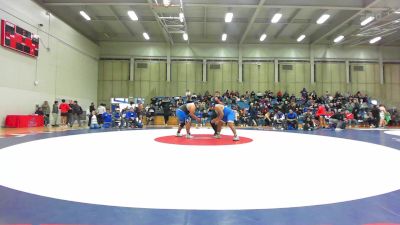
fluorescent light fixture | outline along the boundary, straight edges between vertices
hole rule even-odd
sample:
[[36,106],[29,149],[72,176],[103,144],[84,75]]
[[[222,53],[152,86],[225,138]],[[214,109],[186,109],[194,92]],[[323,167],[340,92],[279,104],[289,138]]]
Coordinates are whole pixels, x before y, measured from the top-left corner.
[[128,16],[132,19],[130,20],[137,21],[138,19],[138,18],[135,12],[131,10],[129,11],[128,12]]
[[183,38],[186,42],[188,39],[188,34],[187,33],[183,33]]
[[326,22],[330,17],[330,15],[328,14],[324,14],[317,20],[317,24],[322,24]]
[[145,32],[144,31],[143,36],[146,40],[149,40],[150,39],[149,35]]
[[276,23],[281,19],[282,15],[281,13],[276,13],[271,20],[271,23]]
[[341,35],[339,36],[334,39],[334,43],[336,43],[340,42],[345,38],[343,37],[345,36]]
[[86,19],[86,20],[90,21],[92,19],[88,16],[90,15],[85,14],[87,13],[83,11],[80,11],[80,15]]
[[373,44],[381,40],[383,38],[379,37],[376,37],[372,39],[368,42],[371,44]]
[[394,12],[396,14],[400,14],[400,9],[399,9]]
[[225,15],[225,21],[226,23],[230,23],[232,21],[233,17],[233,13],[231,12],[227,13]]
[[299,36],[297,40],[297,42],[299,42],[303,41],[306,36],[306,35],[303,34]]
[[264,33],[264,35],[263,33],[260,37],[260,40],[261,42],[265,40],[267,36],[268,35]]
[[376,18],[372,16],[369,17],[365,19],[361,22],[361,26],[364,26],[371,22]]
[[223,34],[222,35],[222,41],[226,41],[227,37],[227,34],[225,33]]
[[183,22],[184,20],[184,15],[181,11],[179,14],[179,18],[180,22]]
[[171,2],[170,0],[163,0],[164,7],[165,6],[169,6]]

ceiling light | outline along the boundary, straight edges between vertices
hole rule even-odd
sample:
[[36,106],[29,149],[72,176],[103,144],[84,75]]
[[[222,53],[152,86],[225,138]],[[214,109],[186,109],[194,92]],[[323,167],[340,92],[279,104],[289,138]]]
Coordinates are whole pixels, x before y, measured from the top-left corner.
[[184,15],[181,11],[179,14],[179,18],[180,22],[182,22],[183,24],[184,19]]
[[226,23],[230,23],[232,21],[233,17],[233,13],[231,12],[227,13],[225,15],[225,21]]
[[399,9],[394,12],[396,14],[400,14],[400,9]]
[[183,38],[186,42],[188,39],[188,34],[187,33],[183,33]]
[[371,22],[376,18],[372,16],[369,17],[365,19],[361,22],[361,26],[364,26]]
[[88,16],[90,15],[87,15],[84,11],[80,11],[80,15],[85,18],[85,19],[89,21],[90,20],[92,19]]
[[334,39],[334,43],[336,43],[340,42],[345,38],[343,37],[345,36],[341,35],[339,36]]
[[271,23],[276,23],[281,19],[282,15],[281,13],[276,13],[271,20]]
[[171,2],[170,0],[163,0],[164,7],[165,6],[169,6]]
[[372,39],[368,42],[371,44],[373,44],[381,40],[383,38],[379,37],[376,37]]
[[305,40],[303,39],[307,36],[303,34],[298,37],[297,42],[301,42],[303,40]]
[[129,11],[128,12],[128,16],[132,19],[130,20],[137,21],[138,19],[138,18],[135,12],[131,10]]
[[146,40],[149,40],[150,39],[149,35],[145,32],[144,31],[143,36]]
[[223,34],[222,35],[222,41],[226,41],[227,37],[227,34],[225,33]]
[[260,40],[261,42],[265,40],[267,36],[265,33],[261,35]]
[[330,16],[329,14],[324,14],[317,20],[317,24],[322,24],[328,20]]

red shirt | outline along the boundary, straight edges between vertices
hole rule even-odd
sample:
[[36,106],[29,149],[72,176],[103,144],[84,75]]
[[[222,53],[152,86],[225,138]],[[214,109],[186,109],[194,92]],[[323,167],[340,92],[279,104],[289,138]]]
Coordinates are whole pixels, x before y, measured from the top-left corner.
[[325,106],[321,105],[318,107],[317,113],[316,111],[316,116],[325,115],[326,113],[326,111]]
[[348,113],[344,116],[346,116],[346,119],[353,120],[354,119],[354,115],[352,113]]
[[66,103],[61,103],[59,107],[59,108],[61,112],[62,113],[66,113],[70,110],[70,106]]

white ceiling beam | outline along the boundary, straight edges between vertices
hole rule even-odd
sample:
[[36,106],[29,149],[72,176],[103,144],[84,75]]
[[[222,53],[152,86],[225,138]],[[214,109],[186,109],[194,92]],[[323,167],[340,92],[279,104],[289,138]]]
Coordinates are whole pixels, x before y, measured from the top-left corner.
[[153,0],[146,0],[148,1],[148,5],[150,8],[154,16],[157,21],[157,23],[162,32],[164,39],[166,42],[171,44],[172,46],[174,43],[172,37],[170,36],[164,27],[161,20],[159,19],[158,14],[154,11],[153,7],[154,5],[152,1]]
[[109,6],[109,8],[113,15],[116,19],[129,33],[132,37],[136,35],[131,31],[131,30],[124,22],[119,19],[118,14],[114,8],[113,6]]
[[382,44],[380,45],[385,46],[390,45],[400,40],[400,32],[397,32],[392,34],[387,36],[387,37],[382,40]]
[[[69,0],[59,1],[55,2],[51,0],[43,0],[41,3],[47,6],[66,6],[95,5],[112,5],[116,6],[120,5],[143,6],[149,5],[146,3],[142,3],[132,2],[132,0],[121,0],[117,1],[113,0],[79,0],[81,1],[73,0]],[[352,6],[346,6],[324,5],[298,5],[292,4],[294,5],[265,5],[261,8],[288,8],[311,9],[319,9],[342,10],[350,10],[355,11],[364,9],[364,7]],[[212,7],[217,8],[215,7],[230,8],[258,8],[258,5],[246,4],[218,4],[196,3],[186,3],[185,6],[188,7]],[[381,11],[386,10],[389,8],[376,7],[378,8],[371,8],[368,10],[374,10]]]
[[312,40],[311,44],[313,44],[317,43],[322,40],[328,36],[332,34],[342,27],[346,25],[356,18],[365,11],[368,10],[372,9],[370,8],[372,7],[381,1],[382,0],[373,0],[372,2],[368,4],[357,12],[336,26],[331,29],[330,30],[330,31],[325,33],[321,36],[318,38],[314,40]]
[[[377,17],[373,22],[365,26],[360,29],[356,29],[356,30],[347,34],[346,36],[351,37],[352,37],[359,33],[365,32],[365,31],[374,27],[381,23],[381,21],[385,21],[393,15],[393,11],[389,12],[383,12],[382,11],[381,16]],[[337,45],[341,45],[346,44],[353,42],[353,39],[349,39],[349,40],[338,43]],[[356,37],[354,41],[357,41],[362,38],[359,37]],[[360,24],[358,23],[357,25],[359,26]]]
[[276,34],[274,37],[276,40],[290,23],[291,24],[292,24],[295,18],[299,13],[302,10],[300,9],[296,9],[295,11],[289,19],[288,21],[290,21],[282,27]]
[[183,20],[184,25],[184,28],[185,32],[188,36],[188,38],[187,43],[190,44],[190,37],[188,32],[188,28],[186,19],[187,17],[185,16],[187,16],[184,11],[183,5],[183,1],[181,0],[180,0],[181,10],[184,16],[184,22]]
[[261,8],[264,4],[266,0],[260,0],[257,7],[250,20],[250,21],[247,26],[244,33],[243,34],[240,40],[239,45],[241,45],[244,41],[246,39],[247,35],[251,28],[257,17],[259,12],[260,12]]
[[[306,24],[296,31],[294,35],[292,35],[293,40],[294,39],[297,39],[299,36],[303,34],[307,36],[307,37],[311,35],[309,33],[308,35],[308,30],[314,25],[315,25],[318,18],[323,14],[329,11],[325,9],[320,9],[322,10],[319,10],[315,13],[314,14],[310,21],[310,23]],[[319,25],[322,26],[327,25],[327,23],[323,23],[325,24]]]
[[[204,23],[221,23],[221,18],[209,18],[205,21],[203,17],[197,17],[187,18],[185,15],[185,19],[190,23],[200,23],[204,25]],[[283,25],[293,24],[296,25],[310,25],[315,24],[315,20],[298,20],[290,21],[282,20],[277,23],[274,24]],[[104,17],[100,16],[92,19],[91,22],[117,21],[117,19],[116,18]],[[147,17],[141,17],[139,21],[143,23],[150,22],[157,22],[157,20],[152,17],[151,18]],[[272,24],[268,18],[267,18],[263,20],[256,19],[253,24]],[[248,20],[243,20],[237,19],[233,22],[236,24],[241,24],[245,23],[248,24]],[[127,22],[131,21],[130,17],[125,16],[127,17],[119,17],[119,20]],[[328,22],[321,25],[319,26],[328,26],[333,24]],[[359,25],[359,23],[354,23],[350,25]]]

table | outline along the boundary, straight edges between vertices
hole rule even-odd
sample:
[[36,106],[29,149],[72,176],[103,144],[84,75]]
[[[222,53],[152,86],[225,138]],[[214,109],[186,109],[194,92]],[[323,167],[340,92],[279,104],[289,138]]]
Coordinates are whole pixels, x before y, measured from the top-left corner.
[[44,116],[38,115],[7,115],[5,122],[5,126],[8,127],[14,128],[27,127],[37,127],[44,126]]

